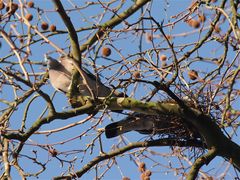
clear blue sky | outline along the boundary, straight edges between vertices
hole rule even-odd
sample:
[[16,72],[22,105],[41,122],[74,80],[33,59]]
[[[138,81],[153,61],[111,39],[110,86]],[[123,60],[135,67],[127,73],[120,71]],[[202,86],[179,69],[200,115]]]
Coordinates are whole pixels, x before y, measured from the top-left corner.
[[[60,161],[50,156],[48,152],[38,145],[52,144],[58,152],[62,152],[78,150],[84,150],[87,144],[91,143],[92,138],[97,136],[96,131],[91,130],[86,136],[61,144],[60,143],[77,136],[96,123],[100,114],[93,119],[82,125],[77,126],[48,136],[44,135],[35,135],[31,136],[21,153],[23,155],[27,155],[34,157],[34,151],[37,151],[38,160],[44,163],[48,161],[45,172],[40,175],[38,179],[50,179],[54,176],[57,176],[68,170],[69,163],[65,162],[62,168]],[[178,179],[182,175],[175,174],[165,167],[171,162],[173,167],[177,168],[181,168],[181,163],[187,166],[187,162],[184,156],[180,159],[176,158],[170,147],[156,147],[144,152],[144,155],[150,155],[150,159],[139,156],[139,152],[135,149],[129,152],[136,151],[134,160],[146,162],[147,168],[153,172],[151,179]],[[171,16],[180,13],[188,7],[191,1],[185,0],[180,1],[173,0],[171,1],[154,1],[152,7],[151,14],[160,22],[164,20],[164,24],[175,20]],[[130,180],[139,179],[140,174],[134,162],[126,152],[123,156],[116,157],[116,163],[111,170],[106,173],[103,179],[121,179],[121,173],[131,178]],[[86,26],[91,26],[98,23],[90,17],[98,14],[104,10],[97,5],[92,7],[70,13],[71,19],[76,29]],[[178,34],[192,32],[196,30],[183,23],[178,23],[173,29],[170,27],[164,29],[166,33],[174,36],[173,40],[175,45],[194,42],[199,39],[199,33],[197,32],[187,37],[179,37]],[[34,0],[35,5],[47,11],[41,16],[42,20],[49,22],[49,24],[56,24],[58,30],[66,30],[57,13],[53,11],[53,2],[46,0]],[[137,53],[139,40],[130,34],[121,35],[122,39],[115,41],[118,37],[111,36],[114,41],[114,46],[120,50],[123,55],[127,55]],[[85,154],[81,152],[71,155],[66,156],[62,154],[57,157],[66,160],[71,160],[76,159],[73,169],[75,171],[79,170],[85,164],[95,157],[99,155],[99,143],[97,140],[91,155],[89,149]],[[42,98],[38,97],[30,107],[26,124],[27,129],[31,126],[44,109],[46,105]],[[44,54],[55,50],[51,46],[45,43],[41,44],[32,45],[32,55],[28,58],[35,62],[44,62]],[[77,121],[84,119],[86,115],[76,117],[66,120],[56,120],[42,127],[39,131],[49,130],[62,127]],[[10,124],[10,128],[17,129],[20,127],[26,102],[13,114]],[[67,99],[63,94],[58,92],[54,98],[53,102],[58,111],[70,108],[68,104]],[[213,52],[211,46],[204,46],[198,53],[203,57],[217,57],[222,54],[222,47]],[[60,47],[65,48],[70,45],[66,34],[50,37],[50,40]],[[189,66],[195,69],[202,73],[206,73],[214,68],[214,64],[203,62]],[[120,138],[106,139],[103,134],[102,138],[103,148],[105,152],[109,152],[113,145],[118,143]],[[24,164],[26,172],[35,172],[39,167],[23,157],[20,161],[20,164]],[[130,132],[125,135],[127,144],[132,141],[144,140],[145,136],[141,135],[136,132]],[[222,165],[222,158],[216,158],[208,167],[204,168],[206,173],[209,169],[211,175],[211,168],[219,167],[223,166],[222,171],[227,165],[227,163]],[[14,95],[11,88],[3,87],[0,97],[13,101]],[[141,84],[138,84],[135,98],[141,98],[146,92],[146,87]],[[53,94],[54,90],[49,83],[41,88],[45,92],[50,95]],[[3,43],[0,52],[2,58],[9,53],[9,47]],[[96,171],[92,170],[86,174],[80,179],[94,179]],[[110,117],[104,117],[102,121],[96,128],[101,128],[110,123]],[[96,61],[97,65],[106,65],[110,62],[103,58],[99,56]],[[130,23],[136,22],[139,17],[140,10],[126,21]],[[78,33],[80,43],[83,43],[89,31]],[[165,47],[166,43],[160,43],[163,39],[156,37],[153,41],[161,47]],[[91,52],[86,55],[86,63],[90,65],[91,59],[95,55]],[[34,71],[42,73],[46,71],[46,67],[36,66]],[[73,8],[68,0],[62,1],[65,9]],[[151,43],[144,42],[142,50],[146,50],[152,47]],[[120,60],[121,58],[114,50],[110,58]],[[122,115],[114,114],[110,116],[116,121],[122,119]],[[33,24],[37,24],[36,10],[29,10],[34,16]],[[114,71],[105,70],[103,74],[109,78]],[[13,179],[19,179],[19,176],[13,167]],[[127,0],[123,7],[129,7],[133,2]],[[105,22],[108,18],[112,16],[111,12],[100,22]],[[16,57],[14,56],[7,60],[13,62],[17,61]],[[185,150],[185,154],[193,155],[193,151]],[[166,95],[159,94],[154,99],[162,98]],[[151,150],[163,155],[151,155]],[[130,87],[127,91],[130,95],[134,87]],[[234,52],[230,51],[229,58],[235,56]],[[8,65],[6,64],[0,64],[1,69]],[[100,174],[107,168],[105,167],[98,172]],[[209,18],[212,12],[207,11]],[[103,82],[108,83],[106,79],[102,78]],[[147,22],[146,27],[151,27]],[[119,29],[122,24],[114,29]],[[56,53],[52,56],[59,57]],[[188,75],[184,71],[183,76]],[[205,22],[209,24],[209,19]],[[204,31],[200,36],[204,36]],[[110,43],[110,41],[105,41],[105,43]],[[117,65],[113,67],[117,70]],[[89,70],[93,70],[88,65]],[[1,103],[1,108],[5,107]],[[21,28],[18,24],[17,28]],[[68,52],[67,48],[64,52]],[[169,55],[168,51],[165,55]],[[123,75],[121,78],[127,77]],[[165,172],[169,170],[169,174]],[[239,104],[236,108],[239,108]]]

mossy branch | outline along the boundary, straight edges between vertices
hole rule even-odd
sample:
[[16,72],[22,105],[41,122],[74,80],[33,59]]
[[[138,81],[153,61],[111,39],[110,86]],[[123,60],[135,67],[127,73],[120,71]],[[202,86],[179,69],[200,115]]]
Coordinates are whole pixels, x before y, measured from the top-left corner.
[[210,149],[208,153],[200,157],[196,160],[191,168],[189,173],[187,177],[187,180],[192,180],[196,179],[199,171],[201,167],[205,164],[207,165],[211,160],[215,158],[217,154],[217,150],[215,148],[211,148],[213,149]]
[[207,149],[216,149],[218,155],[230,160],[237,169],[240,170],[240,147],[225,136],[221,130],[217,125],[213,119],[209,116],[194,108],[189,107],[188,106],[186,110],[176,103],[172,102],[144,102],[136,100],[132,98],[99,98],[95,104],[92,103],[94,99],[84,97],[87,103],[83,106],[66,112],[56,113],[51,114],[44,118],[38,119],[26,133],[22,134],[6,133],[2,135],[9,139],[17,139],[21,141],[25,141],[35,132],[43,125],[51,122],[56,119],[67,119],[71,117],[86,113],[91,113],[101,109],[107,108],[111,110],[123,110],[125,109],[146,114],[156,115],[159,114],[169,114],[178,116],[183,118],[184,122],[191,124],[198,132],[202,137],[205,142]]
[[69,16],[66,13],[62,4],[60,0],[53,0],[53,1],[55,5],[57,13],[58,12],[62,19],[64,23],[67,28],[70,39],[71,45],[72,48],[71,53],[74,59],[78,60],[80,65],[81,63],[81,54],[78,41],[78,37],[74,27],[71,21]]

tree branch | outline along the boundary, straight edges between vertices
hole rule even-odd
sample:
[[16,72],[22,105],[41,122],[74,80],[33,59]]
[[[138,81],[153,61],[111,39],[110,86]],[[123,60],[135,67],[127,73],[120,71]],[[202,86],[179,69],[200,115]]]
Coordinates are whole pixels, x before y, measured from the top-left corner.
[[137,11],[139,9],[145,5],[147,3],[151,1],[152,0],[136,0],[135,4],[128,9],[126,10],[122,13],[116,16],[110,20],[106,22],[102,25],[101,25],[99,30],[86,42],[82,45],[81,44],[80,51],[82,52],[86,50],[88,48],[98,40],[104,35],[104,30],[108,29],[112,29],[116,26],[122,22]]
[[98,156],[91,161],[89,163],[82,167],[82,169],[78,171],[73,173],[66,176],[59,176],[52,179],[56,180],[65,179],[70,179],[78,177],[79,178],[80,177],[89,170],[97,164],[100,163],[100,162],[111,158],[124,153],[130,150],[137,148],[149,147],[160,146],[171,146],[188,147],[186,146],[195,147],[203,147],[203,144],[199,141],[193,140],[189,140],[189,141],[173,139],[165,138],[166,139],[162,139],[150,141],[141,142],[131,143],[128,145],[124,147],[113,151],[106,154],[101,154],[103,155]]
[[58,12],[62,19],[68,30],[68,31],[70,38],[71,45],[72,49],[72,55],[74,59],[78,60],[80,65],[81,65],[81,53],[79,48],[78,37],[74,27],[71,21],[69,16],[66,13],[62,4],[60,0],[53,0],[54,3],[56,7],[56,11]]
[[211,148],[213,149],[210,149],[208,153],[200,157],[196,160],[192,166],[188,175],[187,176],[187,180],[192,180],[196,179],[196,178],[201,167],[205,164],[207,165],[209,162],[217,156],[217,150],[215,148]]

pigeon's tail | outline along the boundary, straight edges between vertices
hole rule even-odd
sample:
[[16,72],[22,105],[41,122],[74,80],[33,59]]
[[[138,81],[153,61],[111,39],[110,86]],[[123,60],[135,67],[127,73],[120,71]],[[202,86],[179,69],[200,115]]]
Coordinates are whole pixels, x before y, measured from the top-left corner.
[[145,118],[147,117],[140,113],[133,113],[133,114],[128,116],[122,120],[117,122],[112,123],[110,124],[105,127],[105,134],[107,138],[112,138],[120,135],[130,131],[137,131],[140,133],[146,134],[150,134],[152,133],[154,128],[157,124],[156,123],[156,119],[153,118],[153,116],[146,115],[150,118]]
[[107,138],[112,138],[118,136],[127,132],[131,130],[130,129],[126,129],[123,123],[121,121],[119,122],[112,123],[106,126],[105,129],[105,134]]
[[147,122],[144,121],[144,119],[137,116],[129,116],[120,121],[116,122],[110,124],[105,127],[105,134],[107,138],[112,138],[128,132],[131,131],[139,131],[147,129],[152,128],[152,123],[151,121]]

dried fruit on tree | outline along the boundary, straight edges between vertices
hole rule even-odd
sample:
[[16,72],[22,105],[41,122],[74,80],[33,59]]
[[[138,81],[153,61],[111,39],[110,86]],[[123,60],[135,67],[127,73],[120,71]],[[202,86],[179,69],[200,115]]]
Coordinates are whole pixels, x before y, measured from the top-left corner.
[[34,6],[34,2],[33,1],[29,1],[27,4],[27,5],[29,8],[33,8]]
[[26,14],[25,17],[28,21],[31,21],[33,19],[33,15],[31,14]]
[[198,20],[192,19],[190,20],[188,20],[188,24],[192,27],[195,28],[199,28],[200,26],[200,22]]
[[140,162],[142,163],[139,163],[138,168],[140,172],[144,172],[146,170],[146,166],[144,162]]
[[140,72],[139,71],[135,71],[133,74],[134,77],[136,78],[140,78],[141,76]]
[[190,70],[188,73],[189,78],[192,80],[196,80],[198,78],[198,74],[197,71],[193,70]]
[[160,60],[162,61],[166,61],[167,60],[167,56],[163,54],[160,56]]
[[41,27],[43,30],[47,30],[49,26],[48,23],[44,22],[42,22]]
[[56,26],[55,25],[51,25],[50,27],[50,31],[53,32],[57,31],[56,30]]
[[107,47],[103,47],[102,50],[102,55],[106,57],[110,56],[111,54],[111,49]]
[[149,170],[146,170],[145,173],[146,176],[151,176],[152,174],[153,173]]

